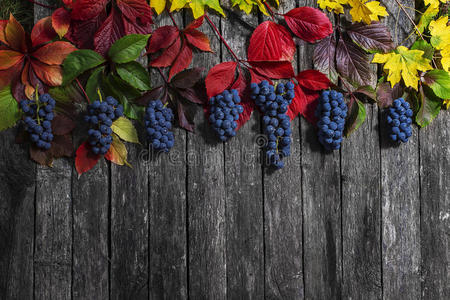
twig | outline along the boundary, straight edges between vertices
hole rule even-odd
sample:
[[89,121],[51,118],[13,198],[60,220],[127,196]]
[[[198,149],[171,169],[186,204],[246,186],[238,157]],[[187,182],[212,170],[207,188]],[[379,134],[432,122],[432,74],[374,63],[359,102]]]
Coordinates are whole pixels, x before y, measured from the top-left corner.
[[88,102],[88,103],[92,103],[91,102],[85,90],[81,84],[78,78],[76,78],[76,80],[77,84],[83,93]]
[[33,0],[28,0],[28,2],[29,2],[36,5],[46,8],[51,9],[56,9],[59,7],[52,6],[45,4],[37,2]]
[[210,25],[216,33],[220,39],[221,41],[226,47],[230,53],[234,58],[237,62],[242,62],[242,61],[234,52],[223,37],[218,29],[206,13],[205,15],[204,15]]
[[411,17],[407,12],[403,5],[404,4],[401,4],[399,0],[395,0],[399,6],[402,10],[413,25],[415,28],[417,32],[422,39],[423,40],[425,40],[422,34],[419,30],[417,26]]

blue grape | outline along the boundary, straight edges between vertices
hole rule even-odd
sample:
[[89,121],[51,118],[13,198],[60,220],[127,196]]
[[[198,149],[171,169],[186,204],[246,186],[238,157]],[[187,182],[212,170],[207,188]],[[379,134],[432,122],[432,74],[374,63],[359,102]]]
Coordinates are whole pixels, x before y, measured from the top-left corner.
[[336,150],[340,149],[345,125],[345,121],[348,109],[342,94],[333,90],[327,90],[322,92],[318,100],[319,101],[315,113],[319,120],[317,124],[318,130],[318,136],[319,142],[323,145],[326,150]]
[[393,105],[387,110],[387,115],[386,119],[390,127],[390,139],[395,142],[400,142],[407,143],[412,134],[412,128],[411,128],[413,112],[410,107],[409,103],[402,98],[399,98],[393,101]]
[[262,120],[263,126],[263,132],[268,136],[268,142],[265,148],[265,154],[269,165],[279,169],[284,167],[284,163],[283,158],[290,155],[291,136],[292,132],[290,128],[291,124],[289,116],[286,114],[289,106],[295,96],[294,85],[291,81],[286,84],[280,83],[275,87],[267,81],[263,81],[260,83],[251,83],[251,89],[252,93],[251,97],[255,102],[263,114]]
[[146,109],[145,116],[145,123],[148,139],[152,148],[157,151],[162,151],[167,153],[174,145],[174,135],[172,131],[172,123],[174,116],[171,108],[164,106],[160,100],[150,101]]
[[214,131],[218,134],[220,140],[224,142],[230,138],[235,136],[238,125],[237,121],[239,120],[241,114],[243,113],[244,109],[242,105],[240,105],[241,101],[239,94],[237,90],[226,90],[218,95],[214,97],[210,98],[209,103],[209,121],[212,126]]

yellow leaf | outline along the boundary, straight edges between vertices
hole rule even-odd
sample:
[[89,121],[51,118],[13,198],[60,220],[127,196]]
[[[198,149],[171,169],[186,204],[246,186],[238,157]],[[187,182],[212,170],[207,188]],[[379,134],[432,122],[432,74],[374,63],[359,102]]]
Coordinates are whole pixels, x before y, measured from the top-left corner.
[[134,126],[130,120],[124,117],[121,117],[114,121],[111,127],[114,133],[118,135],[122,140],[133,143],[139,143],[138,135],[136,130]]
[[225,15],[220,5],[219,0],[172,0],[172,4],[170,9],[171,13],[172,11],[181,9],[187,6],[188,6],[192,9],[193,13],[195,19],[199,18],[204,15],[205,11],[205,6],[207,6],[215,10],[221,14],[222,16],[226,16]]
[[232,6],[233,7],[237,6],[243,11],[247,14],[250,14],[252,10],[254,5],[258,6],[258,7],[262,13],[263,12],[266,15],[268,15],[268,13],[265,6],[261,0],[231,0]]
[[113,141],[109,150],[105,156],[106,159],[116,164],[121,166],[126,165],[130,167],[132,167],[128,162],[127,160],[128,152],[125,145],[124,144],[117,135],[113,134]]
[[350,11],[353,22],[359,22],[363,21],[364,23],[369,24],[373,21],[378,21],[380,16],[387,16],[388,14],[385,7],[381,6],[379,2],[375,1],[367,2],[367,0],[348,0],[348,4],[353,8]]
[[326,9],[331,12],[332,11],[337,14],[341,14],[344,13],[344,9],[343,5],[348,4],[348,0],[318,0],[319,7],[323,10]]
[[445,99],[447,100],[443,100],[445,101],[443,102],[447,110],[449,110],[450,108],[450,99]]
[[426,71],[432,69],[429,59],[423,57],[424,52],[420,50],[410,50],[403,46],[399,46],[395,51],[385,54],[376,53],[372,61],[374,63],[380,63],[384,64],[384,70],[389,72],[387,80],[390,82],[392,87],[393,87],[403,78],[405,86],[417,89],[419,79],[418,75],[418,71]]
[[449,71],[450,71],[450,45],[447,45],[445,48],[440,51],[442,57],[441,59],[441,63],[443,67],[444,70]]
[[427,28],[429,24],[438,13],[439,11],[439,1],[436,1],[436,2],[429,6],[426,10],[422,15],[417,26],[421,34],[426,28]]
[[166,6],[166,0],[151,0],[150,2],[150,6],[155,9],[155,10],[157,14],[161,14],[164,10]]
[[445,3],[448,1],[446,0],[424,0],[425,6],[430,5],[428,4],[437,5],[435,4],[439,5],[439,2]]
[[437,19],[439,20],[434,21],[434,20],[429,24],[429,28],[431,36],[432,36],[430,41],[433,46],[437,49],[442,49],[448,45],[450,44],[450,26],[447,26],[448,18],[448,16],[444,16]]

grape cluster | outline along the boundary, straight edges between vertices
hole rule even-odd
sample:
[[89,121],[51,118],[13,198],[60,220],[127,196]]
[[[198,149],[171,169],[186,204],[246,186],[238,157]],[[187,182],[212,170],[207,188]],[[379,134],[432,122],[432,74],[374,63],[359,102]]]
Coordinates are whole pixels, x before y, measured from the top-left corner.
[[263,114],[263,129],[268,138],[268,142],[266,148],[266,156],[269,165],[279,168],[284,168],[283,158],[290,155],[291,136],[292,132],[290,125],[290,117],[287,115],[288,107],[295,97],[294,86],[293,82],[289,82],[285,85],[282,83],[278,84],[276,88],[267,81],[263,81],[259,84],[251,83],[252,96],[251,96]]
[[213,127],[214,131],[218,134],[221,141],[225,141],[232,137],[236,136],[236,130],[238,125],[237,121],[244,110],[243,106],[238,104],[242,101],[237,90],[226,90],[215,97],[212,97],[209,101],[210,108],[209,111],[210,113],[209,120]]
[[400,98],[393,101],[393,106],[388,109],[387,120],[388,123],[391,127],[390,137],[392,141],[400,141],[406,143],[412,134],[412,128],[411,128],[413,112],[410,108],[410,104],[403,99],[404,98]]
[[47,150],[51,148],[51,142],[53,141],[54,137],[52,133],[52,120],[54,119],[54,115],[53,111],[55,106],[55,100],[48,94],[43,94],[36,100],[24,100],[20,102],[21,108],[25,116],[24,121],[26,126],[26,130],[30,135],[31,140],[39,149]]
[[149,140],[153,149],[157,151],[169,152],[169,151],[174,145],[174,135],[172,131],[172,123],[174,116],[171,108],[164,106],[160,100],[150,102],[146,110],[145,117],[145,124]]
[[110,148],[112,141],[112,131],[111,127],[114,121],[123,115],[123,106],[119,104],[117,100],[112,97],[107,97],[105,101],[97,100],[88,106],[88,113],[85,117],[85,121],[90,124],[90,128],[88,132],[89,138],[89,143],[91,146],[91,151],[96,155],[105,155]]
[[323,91],[320,96],[316,111],[316,115],[319,119],[317,124],[319,141],[327,150],[335,150],[340,149],[345,125],[345,121],[348,109],[343,97],[342,93],[332,90],[330,91]]

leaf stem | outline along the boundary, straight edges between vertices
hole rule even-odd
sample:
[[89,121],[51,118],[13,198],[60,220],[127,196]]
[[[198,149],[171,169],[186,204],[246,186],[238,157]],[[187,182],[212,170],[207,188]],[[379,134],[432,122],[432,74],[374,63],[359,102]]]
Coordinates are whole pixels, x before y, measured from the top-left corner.
[[40,123],[40,118],[39,113],[40,109],[39,92],[39,82],[36,86],[35,91],[35,100],[37,107],[36,113],[37,119],[37,124],[40,125],[41,121]]
[[274,22],[275,20],[274,16],[275,14],[268,4],[267,5],[266,1],[263,1],[264,6],[266,7],[269,12],[271,17]]
[[179,28],[171,12],[166,8],[167,9],[165,9],[172,21],[172,23],[173,23],[175,27]]
[[36,5],[46,8],[51,9],[56,9],[59,7],[52,6],[45,4],[37,2],[33,0],[28,0],[28,2],[29,2]]
[[161,76],[164,80],[166,84],[169,84],[167,77],[165,76],[160,67],[157,67],[157,69],[159,72]]
[[220,32],[216,26],[212,21],[206,13],[204,16],[210,25],[216,33],[217,34],[221,41],[226,47],[230,53],[238,63],[242,61],[234,52],[223,37]]
[[76,78],[76,81],[78,86],[83,93],[88,102],[88,103],[92,103],[91,102],[85,90],[81,84],[78,78]]

